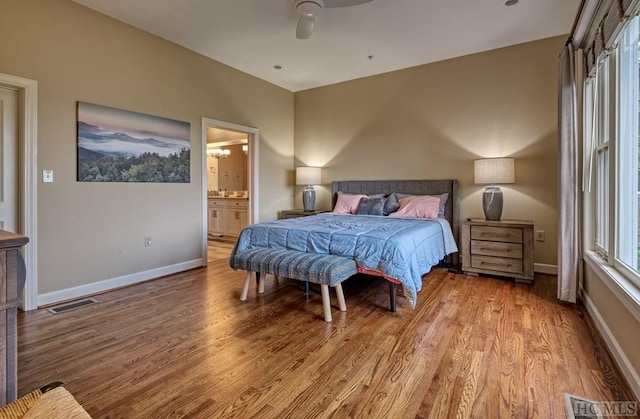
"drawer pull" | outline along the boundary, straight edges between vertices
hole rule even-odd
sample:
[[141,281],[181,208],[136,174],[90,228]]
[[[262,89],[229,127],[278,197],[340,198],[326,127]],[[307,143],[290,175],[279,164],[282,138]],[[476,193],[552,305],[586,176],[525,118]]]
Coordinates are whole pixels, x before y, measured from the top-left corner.
[[493,247],[480,247],[480,248],[476,250],[488,252],[486,251],[500,251],[504,253],[513,253],[513,250],[507,249],[500,249]]
[[488,233],[484,233],[484,232],[479,235],[484,236],[497,237],[501,237],[508,238],[512,235],[508,234]]
[[489,266],[502,267],[508,268],[513,266],[515,266],[509,263],[504,264],[494,263],[490,263],[482,261],[480,261],[480,265],[485,265]]

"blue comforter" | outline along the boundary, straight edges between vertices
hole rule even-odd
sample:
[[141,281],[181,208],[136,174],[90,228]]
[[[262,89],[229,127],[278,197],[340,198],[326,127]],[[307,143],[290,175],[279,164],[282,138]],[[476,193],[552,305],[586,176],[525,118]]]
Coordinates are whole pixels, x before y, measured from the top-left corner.
[[343,215],[326,213],[320,215],[260,223],[248,226],[241,233],[232,254],[248,249],[257,248],[275,248],[352,257],[360,268],[378,271],[384,275],[398,280],[403,286],[405,295],[414,308],[417,294],[422,287],[422,276],[447,255],[458,251],[449,223],[444,219],[415,219],[360,215]]

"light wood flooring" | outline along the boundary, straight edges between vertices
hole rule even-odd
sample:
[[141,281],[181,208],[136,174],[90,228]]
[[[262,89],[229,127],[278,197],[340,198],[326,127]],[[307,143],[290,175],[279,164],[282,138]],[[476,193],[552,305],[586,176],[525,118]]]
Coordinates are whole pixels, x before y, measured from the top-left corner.
[[323,322],[321,297],[317,291],[305,297],[301,282],[289,280],[267,281],[264,295],[257,296],[253,285],[246,303],[238,301],[245,273],[231,271],[226,260],[232,245],[213,243],[209,250],[209,266],[99,295],[99,303],[57,315],[41,310],[19,314],[19,395],[53,380],[62,380],[93,418],[360,418],[465,417],[564,418],[563,392],[598,400],[634,400],[629,390],[581,308],[557,304],[554,277],[539,275],[532,286],[501,279],[467,276],[436,269],[426,276],[414,310],[399,293],[397,313],[389,313],[388,286],[384,280],[358,276],[343,283],[348,312],[338,312],[333,292],[333,324]]

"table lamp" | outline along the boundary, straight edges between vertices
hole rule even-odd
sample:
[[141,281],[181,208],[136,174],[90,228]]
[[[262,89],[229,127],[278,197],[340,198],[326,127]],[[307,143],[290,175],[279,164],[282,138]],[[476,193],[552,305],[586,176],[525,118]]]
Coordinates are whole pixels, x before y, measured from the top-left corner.
[[304,211],[314,211],[315,207],[315,191],[312,185],[317,185],[321,183],[321,167],[296,167],[296,185],[304,185],[305,187],[303,191],[303,203]]
[[487,159],[479,159],[474,161],[474,180],[476,184],[490,184],[485,189],[483,195],[483,208],[486,219],[492,221],[499,221],[501,217],[503,206],[503,195],[501,189],[496,184],[514,183],[514,158],[489,158]]

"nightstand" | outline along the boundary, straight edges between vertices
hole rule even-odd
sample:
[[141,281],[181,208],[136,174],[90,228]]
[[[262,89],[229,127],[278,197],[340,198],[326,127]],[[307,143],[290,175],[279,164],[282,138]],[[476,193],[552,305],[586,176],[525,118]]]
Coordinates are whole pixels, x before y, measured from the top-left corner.
[[512,220],[492,221],[481,219],[472,219],[462,222],[462,270],[466,272],[510,277],[515,278],[517,282],[531,283],[534,277],[533,266],[533,221]]
[[295,209],[291,210],[281,210],[279,219],[283,219],[303,217],[315,215],[326,212],[328,211],[323,210],[305,211],[301,209]]

